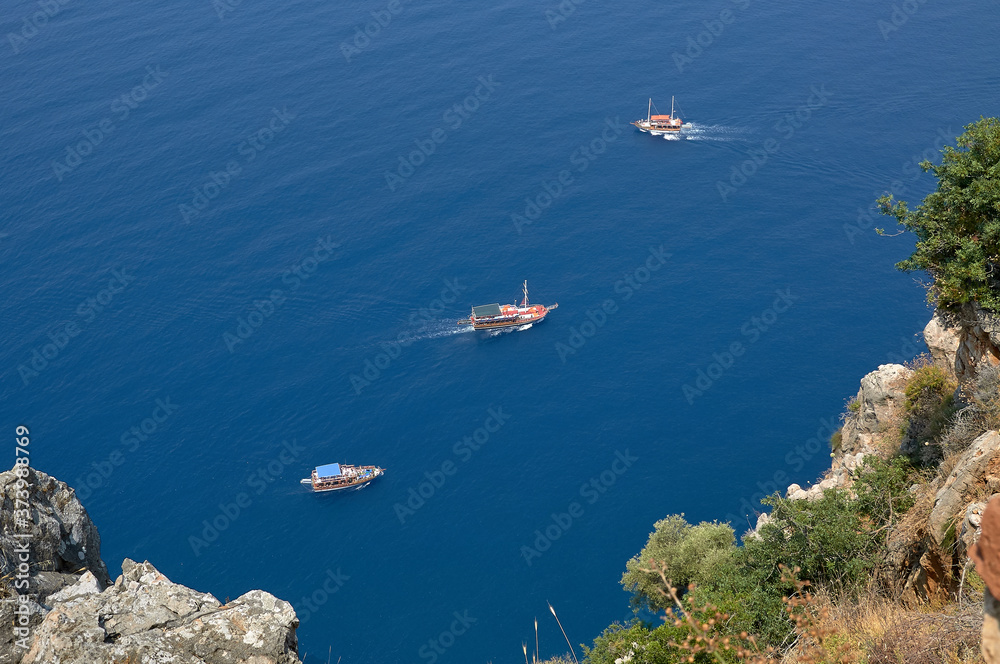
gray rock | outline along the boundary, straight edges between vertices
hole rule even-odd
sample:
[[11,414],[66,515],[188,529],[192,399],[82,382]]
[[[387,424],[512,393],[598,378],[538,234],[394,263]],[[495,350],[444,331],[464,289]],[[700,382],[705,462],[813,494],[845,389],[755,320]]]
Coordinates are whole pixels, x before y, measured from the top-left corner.
[[959,559],[963,559],[968,557],[968,553],[979,538],[982,519],[982,513],[986,506],[986,502],[976,502],[967,506],[964,515],[961,526],[958,532],[957,551]]
[[50,606],[57,603],[70,601],[75,598],[95,594],[99,594],[103,589],[100,583],[92,573],[87,570],[79,579],[76,583],[50,595],[46,600]]
[[786,491],[786,497],[791,499],[791,496],[802,490],[800,485],[796,483],[792,483],[794,484],[789,485]]
[[299,623],[291,605],[263,591],[254,590],[225,605],[209,594],[200,593],[172,582],[147,562],[141,564],[125,559],[122,574],[111,587],[99,593],[91,587],[84,590],[84,580],[65,592],[71,599],[56,602],[42,623],[34,630],[32,644],[20,664],[115,664],[119,662],[197,664],[299,664],[295,631]]
[[887,364],[868,374],[862,379],[860,389],[855,399],[859,406],[857,410],[847,417],[843,428],[840,451],[842,455],[855,454],[859,452],[870,453],[877,450],[875,437],[888,428],[905,400],[904,390],[906,382],[912,375],[912,371],[899,364]]
[[976,302],[963,305],[950,323],[952,329],[958,335],[959,343],[955,357],[954,372],[959,381],[963,382],[974,377],[976,367],[985,362],[995,365],[1000,363],[1000,316],[983,310]]
[[947,317],[936,309],[934,314],[923,331],[923,336],[934,363],[955,376],[957,369],[956,362],[959,349],[961,345],[961,329],[951,317]]
[[756,539],[760,539],[760,529],[773,521],[768,513],[759,513],[754,529],[749,533],[748,537]]
[[941,545],[950,529],[954,528],[957,536],[961,527],[959,520],[967,505],[967,500],[974,492],[977,485],[985,483],[985,473],[990,461],[1000,450],[1000,434],[996,431],[989,431],[978,437],[961,457],[942,487],[937,492],[934,505],[928,521],[930,533],[937,544]]
[[[30,586],[26,598],[28,634],[15,634],[17,601],[0,601],[0,624],[9,626],[0,634],[0,664],[298,664],[296,633],[298,620],[291,605],[257,589],[223,606],[215,597],[173,583],[148,563],[138,564],[128,559],[122,564],[123,573],[111,587],[106,567],[100,558],[99,533],[71,488],[41,472],[29,469],[26,490],[31,512],[30,537]],[[14,502],[18,497],[17,477],[13,471],[0,473],[0,565],[4,576],[16,572],[19,558],[17,533],[25,532],[25,525],[14,523]],[[0,598],[8,598],[19,590],[11,587],[9,576],[0,583]]]
[[[38,576],[33,582],[33,591],[39,593],[39,599],[44,603],[45,595],[75,581],[80,573],[88,569],[101,584],[107,585],[110,581],[107,569],[100,556],[100,538],[97,530],[72,488],[42,472],[29,468],[26,482],[32,517],[30,547],[32,573]],[[19,541],[14,535],[25,530],[14,521],[18,477],[13,470],[0,473],[0,577],[10,574],[16,566],[15,548]]]

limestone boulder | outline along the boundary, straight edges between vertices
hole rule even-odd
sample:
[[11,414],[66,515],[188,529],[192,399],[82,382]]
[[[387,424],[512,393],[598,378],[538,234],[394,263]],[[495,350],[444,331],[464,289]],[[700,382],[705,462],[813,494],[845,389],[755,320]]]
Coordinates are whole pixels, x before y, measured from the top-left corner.
[[935,309],[935,312],[923,331],[923,336],[934,363],[947,371],[955,378],[957,369],[956,363],[958,352],[962,342],[962,329],[953,318]]
[[[100,555],[100,537],[97,529],[71,487],[41,472],[29,467],[25,478],[18,478],[13,470],[0,473],[0,576],[7,576],[13,573],[20,559],[17,547],[26,539],[30,541],[29,554],[33,578],[32,587],[43,603],[47,595],[75,582],[84,571],[90,571],[99,583],[106,585],[110,583],[107,569]],[[30,506],[32,523],[15,522],[18,499],[25,500],[25,495],[17,491],[27,491],[26,501]],[[30,537],[20,538],[17,534],[30,531]],[[18,479],[25,479],[25,485],[19,485]]]
[[984,363],[995,365],[1000,364],[1000,316],[984,310],[976,303],[967,303],[955,317],[953,328],[957,331],[959,343],[956,353],[954,368],[956,376],[961,383],[973,378],[977,368]]
[[30,648],[21,660],[21,664],[116,664],[122,662],[141,664],[298,664],[296,632],[298,621],[290,604],[260,590],[254,590],[225,605],[209,594],[198,592],[172,582],[147,562],[140,564],[127,559],[123,562],[123,572],[113,585],[102,592],[97,592],[96,577],[83,577],[74,586],[63,591],[43,621],[34,631]]
[[949,531],[953,530],[956,537],[960,534],[961,523],[970,500],[978,489],[985,491],[987,470],[1000,450],[1000,434],[996,431],[989,431],[978,437],[960,458],[955,467],[936,494],[934,504],[928,521],[929,533],[939,546],[948,538]]
[[887,364],[868,374],[862,379],[860,388],[855,400],[857,407],[846,418],[842,432],[840,455],[856,454],[860,452],[871,453],[877,450],[879,436],[891,426],[897,417],[905,400],[904,392],[906,383],[913,374],[912,370],[898,364]]

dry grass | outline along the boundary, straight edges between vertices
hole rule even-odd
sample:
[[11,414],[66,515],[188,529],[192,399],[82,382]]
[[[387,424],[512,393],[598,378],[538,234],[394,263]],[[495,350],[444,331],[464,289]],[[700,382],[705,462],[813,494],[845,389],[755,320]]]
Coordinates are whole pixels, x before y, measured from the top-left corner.
[[838,651],[828,653],[831,659],[821,660],[800,658],[795,648],[785,656],[784,663],[853,661],[868,664],[981,664],[980,643],[982,623],[981,603],[958,605],[953,603],[939,606],[928,605],[913,610],[883,599],[867,598],[856,603],[835,605],[826,596],[814,600],[821,618],[818,626],[827,632],[826,645],[836,647]]
[[902,404],[897,401],[885,417],[881,419],[877,431],[872,434],[872,444],[881,458],[886,459],[898,454],[910,422]]

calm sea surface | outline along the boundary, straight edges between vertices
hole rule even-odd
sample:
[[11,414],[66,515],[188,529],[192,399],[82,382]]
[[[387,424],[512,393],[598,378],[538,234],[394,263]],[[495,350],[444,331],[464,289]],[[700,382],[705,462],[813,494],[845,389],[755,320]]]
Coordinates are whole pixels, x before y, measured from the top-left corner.
[[[498,3],[169,0],[150,3],[9,1],[3,11],[0,68],[0,283],[3,303],[0,402],[8,442],[18,422],[32,428],[32,465],[74,485],[103,536],[103,556],[115,574],[122,558],[148,559],[173,580],[226,599],[260,587],[292,602],[303,620],[298,635],[307,662],[498,662],[515,663],[538,615],[542,656],[566,651],[545,603],[551,600],[575,645],[631,613],[617,580],[658,519],[680,511],[690,520],[732,519],[741,531],[762,493],[815,479],[829,461],[824,439],[861,377],[879,364],[916,356],[929,311],[915,278],[892,269],[912,249],[912,237],[878,238],[871,203],[884,190],[916,202],[934,185],[915,165],[981,115],[1000,115],[997,4],[907,3],[624,2]],[[457,329],[472,304],[514,301],[527,278],[533,301],[561,305],[542,326],[490,337]],[[313,496],[297,482],[315,465],[336,461],[384,466],[388,475],[359,493]],[[666,114],[673,94],[691,127],[684,141],[655,138],[629,127],[653,103]]]

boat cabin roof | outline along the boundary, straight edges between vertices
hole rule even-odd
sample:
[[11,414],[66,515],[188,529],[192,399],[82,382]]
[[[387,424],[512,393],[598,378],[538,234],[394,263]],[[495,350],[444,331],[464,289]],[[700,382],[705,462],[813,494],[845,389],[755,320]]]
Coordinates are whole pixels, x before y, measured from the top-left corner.
[[473,315],[478,318],[483,317],[499,316],[502,312],[499,303],[495,303],[493,304],[481,305],[473,307]]
[[315,471],[318,478],[326,478],[339,476],[342,474],[339,462],[316,467]]

